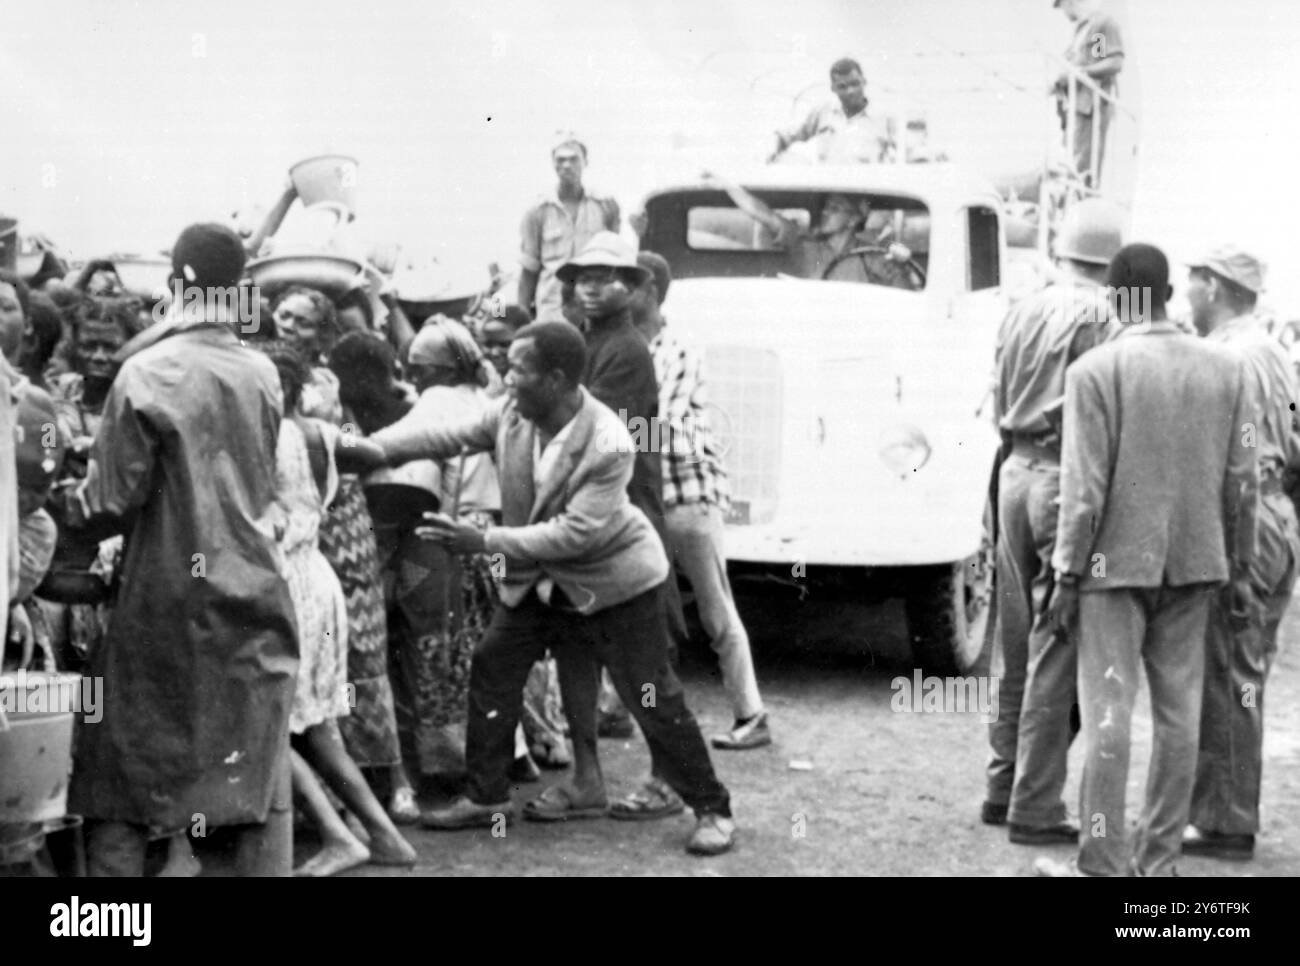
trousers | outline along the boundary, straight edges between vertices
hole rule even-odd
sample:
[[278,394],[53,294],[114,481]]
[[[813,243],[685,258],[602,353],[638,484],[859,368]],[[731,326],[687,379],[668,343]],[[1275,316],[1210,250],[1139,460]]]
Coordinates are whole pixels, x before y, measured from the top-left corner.
[[556,659],[564,710],[573,743],[595,752],[597,741],[596,709],[601,667],[607,668],[618,694],[639,725],[650,750],[653,773],[666,781],[697,814],[730,815],[729,793],[716,776],[696,720],[686,705],[683,689],[671,667],[660,585],[622,603],[586,616],[546,605],[532,592],[516,608],[499,604],[488,630],[475,648],[470,678],[466,757],[469,773],[468,798],[480,804],[500,803],[509,797],[508,768],[513,758],[514,730],[519,717],[522,690],[532,664],[549,648]]
[[[1204,636],[1213,585],[1201,584],[1182,587],[1132,588],[1080,593],[1079,687],[1086,752],[1080,792],[1081,835],[1078,868],[1088,875],[1125,875],[1132,869],[1142,876],[1173,875],[1189,813],[1196,761],[1205,659]],[[1126,792],[1131,748],[1130,735],[1132,713],[1139,681],[1139,660],[1145,668],[1151,696],[1154,738],[1145,799],[1131,853],[1126,836]]]
[[736,608],[726,571],[726,559],[723,547],[723,523],[721,510],[715,504],[692,503],[668,506],[665,516],[669,549],[677,569],[687,577],[695,596],[701,622],[718,659],[724,687],[737,720],[748,719],[762,712],[763,706],[756,678],[749,638]]
[[[998,718],[989,725],[990,758],[988,763],[986,801],[996,804],[1010,804],[1016,777],[1021,715],[1032,653],[1043,653],[1051,642],[1051,629],[1034,615],[1043,609],[1052,581],[1051,557],[1055,543],[1059,489],[1059,463],[1053,458],[1033,458],[1014,451],[1003,461],[999,474],[997,569],[997,602],[991,672],[996,682]],[[1042,696],[1045,701],[1055,700],[1054,690]],[[1050,818],[1040,822],[1035,819],[1031,824],[1053,824]],[[1040,791],[1034,801],[1051,795]],[[1031,803],[1030,812],[1044,810]],[[1064,759],[1060,766],[1063,783]]]
[[1300,558],[1300,533],[1292,500],[1279,491],[1262,496],[1256,555],[1250,569],[1251,586],[1260,607],[1244,626],[1235,626],[1222,595],[1212,600],[1206,635],[1206,662],[1197,771],[1192,800],[1191,823],[1203,831],[1253,835],[1258,831],[1263,748],[1264,686],[1277,650],[1278,627],[1290,601]]

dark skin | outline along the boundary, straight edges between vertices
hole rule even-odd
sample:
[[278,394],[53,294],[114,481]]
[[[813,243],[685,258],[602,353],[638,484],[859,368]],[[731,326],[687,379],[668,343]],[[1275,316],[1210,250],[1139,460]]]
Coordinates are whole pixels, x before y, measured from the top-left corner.
[[[581,393],[577,384],[570,381],[560,369],[544,371],[538,359],[532,338],[512,341],[509,352],[509,367],[505,380],[507,390],[520,415],[537,425],[543,449],[576,414],[581,406]],[[444,514],[425,513],[426,525],[415,530],[419,537],[437,542],[453,553],[480,553],[485,551],[485,534],[476,527],[461,523]]]

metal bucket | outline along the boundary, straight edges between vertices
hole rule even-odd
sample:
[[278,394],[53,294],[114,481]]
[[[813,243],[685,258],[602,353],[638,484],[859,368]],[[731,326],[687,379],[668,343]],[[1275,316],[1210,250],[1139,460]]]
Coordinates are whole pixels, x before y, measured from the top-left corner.
[[291,167],[289,174],[302,204],[307,207],[326,201],[338,203],[344,206],[353,218],[356,214],[357,160],[349,156],[339,155],[323,155],[302,160]]
[[[81,693],[81,675],[21,671],[0,675],[0,824],[45,822],[65,816],[71,761],[73,714],[71,703],[63,698]],[[35,688],[44,690],[46,710],[27,710]]]

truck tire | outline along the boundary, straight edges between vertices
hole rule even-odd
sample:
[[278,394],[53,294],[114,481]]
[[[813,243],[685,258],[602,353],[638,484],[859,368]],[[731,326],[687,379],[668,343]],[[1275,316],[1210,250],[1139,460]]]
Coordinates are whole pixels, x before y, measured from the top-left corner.
[[981,551],[964,561],[942,566],[917,568],[910,577],[905,606],[913,658],[926,675],[946,676],[980,673],[986,664],[993,620],[993,560],[991,546],[986,544]]

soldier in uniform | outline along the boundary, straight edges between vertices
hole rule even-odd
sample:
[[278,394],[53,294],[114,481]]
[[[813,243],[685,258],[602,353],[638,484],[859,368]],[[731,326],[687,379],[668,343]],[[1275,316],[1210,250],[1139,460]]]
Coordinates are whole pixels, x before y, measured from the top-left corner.
[[999,716],[990,726],[990,758],[982,820],[995,826],[1010,821],[1010,840],[1021,845],[1075,840],[1077,829],[1068,823],[1061,796],[1066,774],[1066,757],[1073,734],[1069,718],[1075,703],[1075,666],[1073,642],[1054,636],[1043,620],[1034,618],[1050,591],[1060,470],[1060,431],[1056,419],[1064,392],[1066,369],[1080,356],[1115,333],[1109,303],[1102,285],[1109,262],[1122,245],[1119,212],[1103,202],[1089,199],[1073,209],[1062,228],[1055,257],[1066,278],[1017,304],[1002,324],[996,354],[995,414],[1003,440],[1004,459],[999,472],[997,567],[998,595],[992,672],[998,680]]
[[1211,602],[1206,637],[1206,663],[1199,753],[1190,824],[1184,836],[1183,852],[1245,860],[1253,856],[1255,835],[1259,827],[1259,799],[1262,767],[1263,689],[1276,651],[1278,626],[1289,601],[1300,556],[1300,535],[1294,507],[1282,488],[1283,471],[1300,463],[1300,448],[1291,414],[1297,397],[1295,375],[1284,350],[1255,311],[1257,296],[1263,287],[1265,266],[1254,255],[1228,244],[1191,264],[1188,294],[1194,326],[1208,341],[1238,352],[1246,365],[1246,378],[1253,395],[1250,422],[1260,478],[1260,507],[1257,551],[1249,575],[1251,605],[1238,614],[1222,596]]

